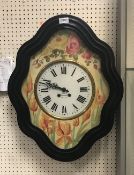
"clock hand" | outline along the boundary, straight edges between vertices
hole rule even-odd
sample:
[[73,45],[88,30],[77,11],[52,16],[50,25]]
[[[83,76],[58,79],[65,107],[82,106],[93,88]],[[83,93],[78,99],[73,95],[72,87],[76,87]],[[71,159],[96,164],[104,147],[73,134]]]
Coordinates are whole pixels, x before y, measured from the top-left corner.
[[63,87],[59,87],[56,83],[52,83],[50,82],[52,81],[46,83],[46,84],[48,87],[49,88],[62,90],[62,92],[69,92],[65,87],[61,88]]
[[53,83],[52,86],[53,89],[58,89],[63,91],[61,92],[69,92],[64,86],[63,88],[58,86],[57,84]]

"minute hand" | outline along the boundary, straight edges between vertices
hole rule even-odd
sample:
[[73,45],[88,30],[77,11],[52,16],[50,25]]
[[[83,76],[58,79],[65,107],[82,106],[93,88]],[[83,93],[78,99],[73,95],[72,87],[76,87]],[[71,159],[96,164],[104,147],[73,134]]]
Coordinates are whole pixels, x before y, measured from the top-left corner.
[[51,87],[54,89],[58,89],[63,91],[61,92],[69,92],[66,88],[62,87],[64,88],[58,86],[58,85],[53,83]]

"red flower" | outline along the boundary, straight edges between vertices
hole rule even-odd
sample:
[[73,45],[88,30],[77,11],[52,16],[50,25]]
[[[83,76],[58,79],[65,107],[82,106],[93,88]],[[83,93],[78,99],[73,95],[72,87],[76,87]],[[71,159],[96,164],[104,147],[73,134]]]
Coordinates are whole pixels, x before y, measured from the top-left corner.
[[74,55],[78,53],[80,49],[80,43],[79,39],[75,36],[71,35],[69,38],[67,43],[66,52],[71,55]]
[[89,51],[85,51],[82,55],[83,58],[88,60],[91,59],[92,53]]

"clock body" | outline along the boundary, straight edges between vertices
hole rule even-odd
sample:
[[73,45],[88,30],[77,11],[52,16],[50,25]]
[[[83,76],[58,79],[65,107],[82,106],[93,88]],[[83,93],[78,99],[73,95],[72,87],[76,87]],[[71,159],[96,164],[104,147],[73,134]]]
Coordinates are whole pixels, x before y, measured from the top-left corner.
[[52,158],[63,161],[72,161],[82,156],[88,151],[95,141],[108,133],[112,127],[114,119],[113,114],[122,97],[123,91],[121,79],[117,73],[114,64],[114,56],[110,47],[105,43],[98,39],[88,25],[78,18],[67,15],[60,15],[50,19],[44,24],[33,38],[22,46],[18,52],[17,58],[16,67],[9,81],[9,96],[17,112],[18,122],[21,130],[36,141],[42,150]]

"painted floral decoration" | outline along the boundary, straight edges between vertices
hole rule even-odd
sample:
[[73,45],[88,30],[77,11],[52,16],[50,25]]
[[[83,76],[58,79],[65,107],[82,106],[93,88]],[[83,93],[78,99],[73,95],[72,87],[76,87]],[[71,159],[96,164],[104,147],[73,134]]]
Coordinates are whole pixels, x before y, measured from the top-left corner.
[[66,52],[70,55],[74,55],[78,53],[80,49],[80,42],[78,38],[79,37],[73,36],[75,35],[70,35],[68,39],[67,45],[66,48]]
[[[65,149],[71,148],[77,145],[83,136],[90,130],[98,125],[99,125],[100,119],[101,111],[108,97],[109,89],[106,81],[101,73],[101,66],[99,57],[85,46],[79,37],[71,31],[67,30],[63,30],[65,31],[60,31],[54,34],[54,35],[49,41],[46,46],[37,53],[33,55],[30,64],[30,70],[28,76],[24,82],[22,89],[22,93],[30,109],[30,113],[31,119],[32,124],[40,129],[46,134],[53,144],[60,148]],[[93,77],[95,82],[96,91],[95,92],[95,97],[93,102],[90,108],[85,111],[82,115],[74,119],[70,120],[65,120],[65,121],[58,119],[53,118],[48,115],[42,111],[37,102],[34,93],[34,85],[36,77],[43,67],[47,65],[48,63],[59,59],[68,60],[72,60],[78,62],[84,66],[89,70]]]

